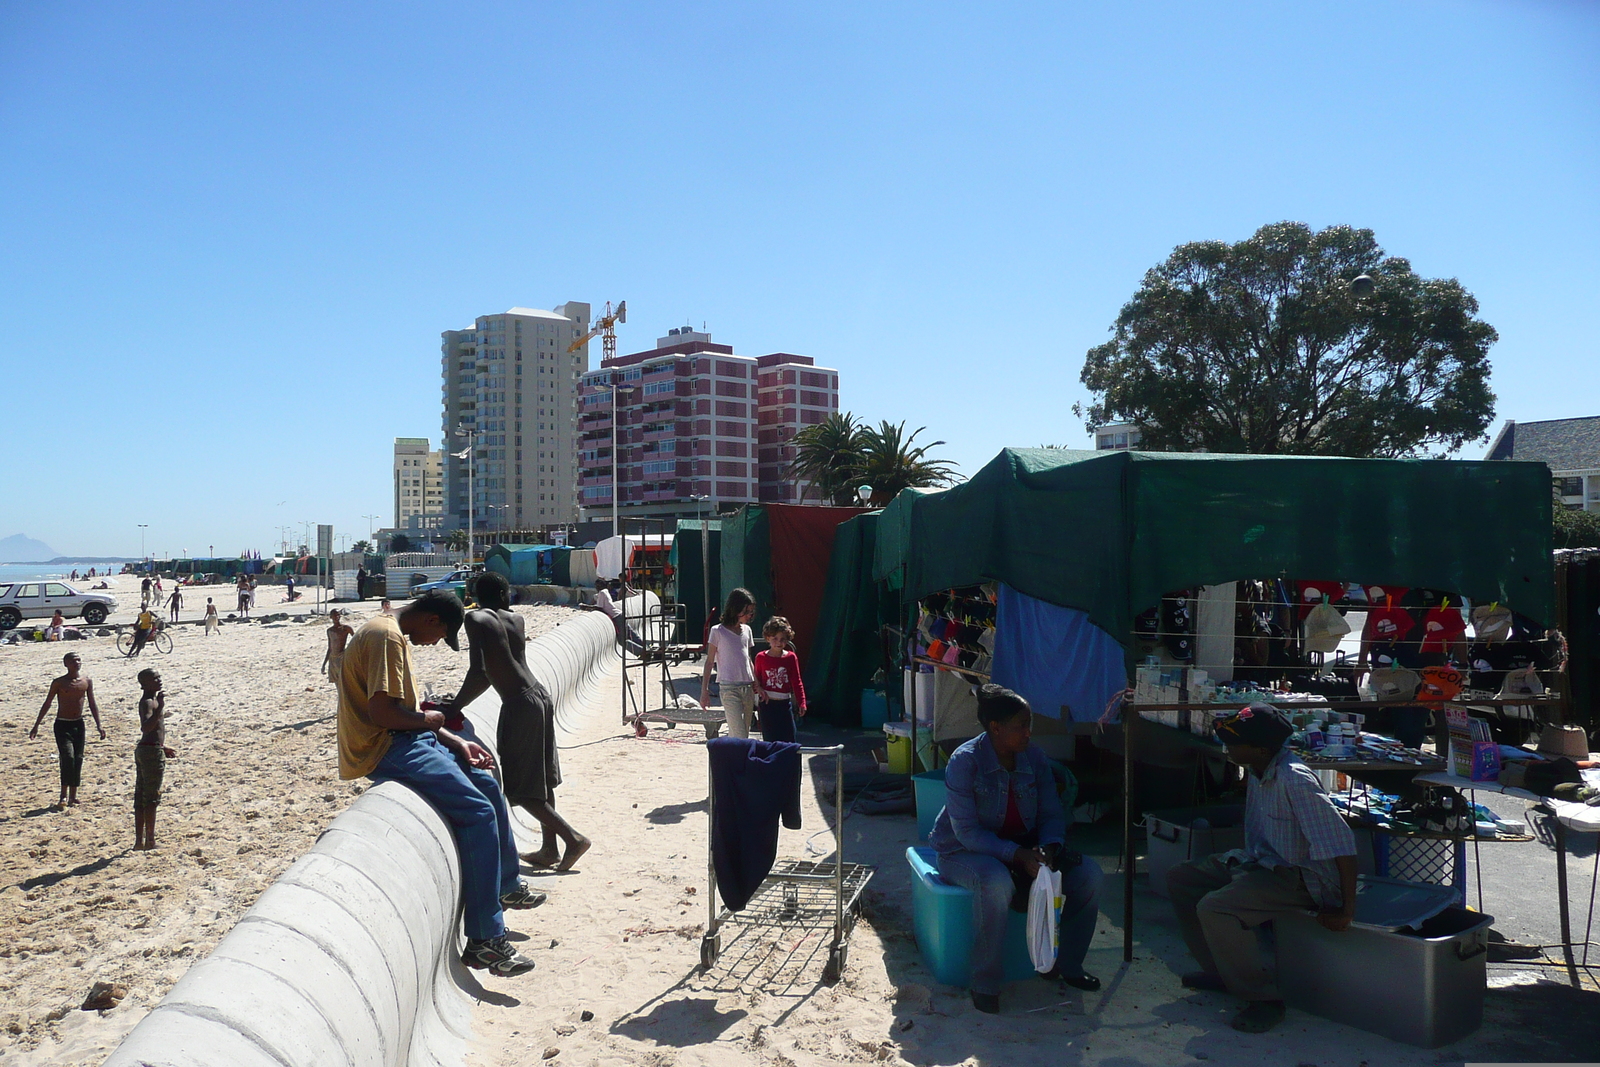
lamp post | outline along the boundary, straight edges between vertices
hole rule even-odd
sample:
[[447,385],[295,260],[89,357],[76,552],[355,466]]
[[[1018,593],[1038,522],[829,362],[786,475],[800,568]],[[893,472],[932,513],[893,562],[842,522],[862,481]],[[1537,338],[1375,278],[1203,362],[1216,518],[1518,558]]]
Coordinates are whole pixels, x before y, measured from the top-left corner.
[[141,531],[141,560],[146,560],[146,537],[145,532],[148,528],[148,524],[138,524],[138,527]]
[[862,485],[857,489],[858,497],[862,507],[866,507],[870,506],[870,501],[873,491],[873,487],[869,485]]
[[[613,524],[612,537],[619,535],[620,464],[619,441],[619,426],[620,420],[619,397],[634,392],[633,387],[623,386],[618,373],[613,373],[610,384],[611,388],[612,428],[612,470]],[[623,556],[625,561],[628,553],[624,552]]]
[[380,516],[375,514],[361,516],[369,520],[369,533],[368,542],[371,543],[373,539],[374,527],[374,521]]
[[[694,495],[689,499],[700,504],[700,514],[701,518],[700,533],[702,548],[702,573],[703,595],[702,612],[708,616],[711,609],[709,594],[709,530],[706,509],[711,497],[707,495]],[[704,633],[705,618],[697,620]]]
[[[464,455],[468,462],[469,492],[468,565],[472,562],[475,537],[475,446],[476,430],[459,424],[453,431],[454,435],[467,438],[467,446]],[[456,458],[463,458],[463,453],[454,453]]]

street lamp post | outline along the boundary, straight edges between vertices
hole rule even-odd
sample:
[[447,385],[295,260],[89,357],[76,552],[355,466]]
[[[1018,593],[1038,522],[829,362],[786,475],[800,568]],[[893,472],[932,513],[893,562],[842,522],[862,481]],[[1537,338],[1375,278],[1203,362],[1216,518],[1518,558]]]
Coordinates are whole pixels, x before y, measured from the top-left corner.
[[[709,617],[711,606],[709,595],[709,530],[706,515],[707,505],[712,498],[708,495],[693,495],[690,499],[700,504],[700,535],[702,550],[702,579],[703,591],[702,612]],[[703,637],[705,629],[705,617],[697,621],[697,625],[702,631]]]
[[[467,562],[470,566],[474,555],[475,529],[475,446],[476,430],[459,424],[453,431],[455,435],[466,438],[468,447],[465,451],[469,469],[469,518]],[[457,453],[455,458],[461,458],[461,454]]]
[[138,527],[141,531],[141,560],[148,562],[146,554],[146,536],[145,532],[148,528],[148,524],[138,524]]
[[369,535],[368,539],[369,544],[372,542],[374,533],[374,521],[381,516],[374,514],[361,516],[369,520]]

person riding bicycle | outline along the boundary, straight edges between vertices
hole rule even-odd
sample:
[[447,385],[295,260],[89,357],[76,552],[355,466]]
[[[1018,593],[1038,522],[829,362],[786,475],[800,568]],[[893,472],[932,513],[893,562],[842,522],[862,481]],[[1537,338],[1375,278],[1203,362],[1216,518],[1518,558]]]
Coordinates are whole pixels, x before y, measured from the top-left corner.
[[147,606],[140,613],[137,620],[132,647],[128,654],[130,658],[139,654],[150,637],[159,627],[160,621]]

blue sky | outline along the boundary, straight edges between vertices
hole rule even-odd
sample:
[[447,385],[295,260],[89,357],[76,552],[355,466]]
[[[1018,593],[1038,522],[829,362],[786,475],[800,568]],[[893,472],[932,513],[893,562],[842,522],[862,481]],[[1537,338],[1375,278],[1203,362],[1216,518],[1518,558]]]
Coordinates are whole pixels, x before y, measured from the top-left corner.
[[841,369],[842,404],[862,417],[925,424],[969,474],[1005,445],[1084,444],[1077,373],[1147,269],[1185,240],[1240,238],[1278,219],[1365,226],[1424,275],[1459,277],[1502,337],[1492,354],[1499,421],[1600,414],[1600,361],[1593,318],[1600,274],[1600,5],[1578,2],[1119,4],[86,4],[0,0],[0,393],[8,409],[0,535],[23,531],[71,554],[137,553],[142,522],[151,552],[270,550],[280,527],[312,519],[364,537],[371,512],[390,522],[392,437],[439,434],[438,333],[511,306],[628,299],[622,349],[644,348],[671,326],[692,322],[745,353],[797,351]]

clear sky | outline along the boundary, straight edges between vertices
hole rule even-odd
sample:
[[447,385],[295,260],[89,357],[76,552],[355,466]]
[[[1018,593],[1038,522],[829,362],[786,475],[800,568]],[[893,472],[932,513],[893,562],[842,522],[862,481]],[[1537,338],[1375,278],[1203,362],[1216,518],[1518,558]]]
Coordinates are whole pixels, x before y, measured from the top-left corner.
[[270,551],[282,526],[317,520],[365,537],[370,513],[392,522],[391,439],[440,433],[438,333],[512,306],[627,299],[626,352],[688,322],[744,353],[799,352],[841,369],[842,405],[860,416],[925,425],[969,474],[1005,445],[1084,444],[1078,371],[1146,270],[1186,240],[1240,239],[1273,220],[1365,226],[1424,275],[1459,277],[1502,337],[1492,354],[1499,421],[1600,414],[1600,341],[1600,3],[1518,1],[1063,4],[84,3],[0,0],[0,394],[6,410],[0,478],[0,536],[22,531],[70,554],[138,554],[141,522],[152,553]]

